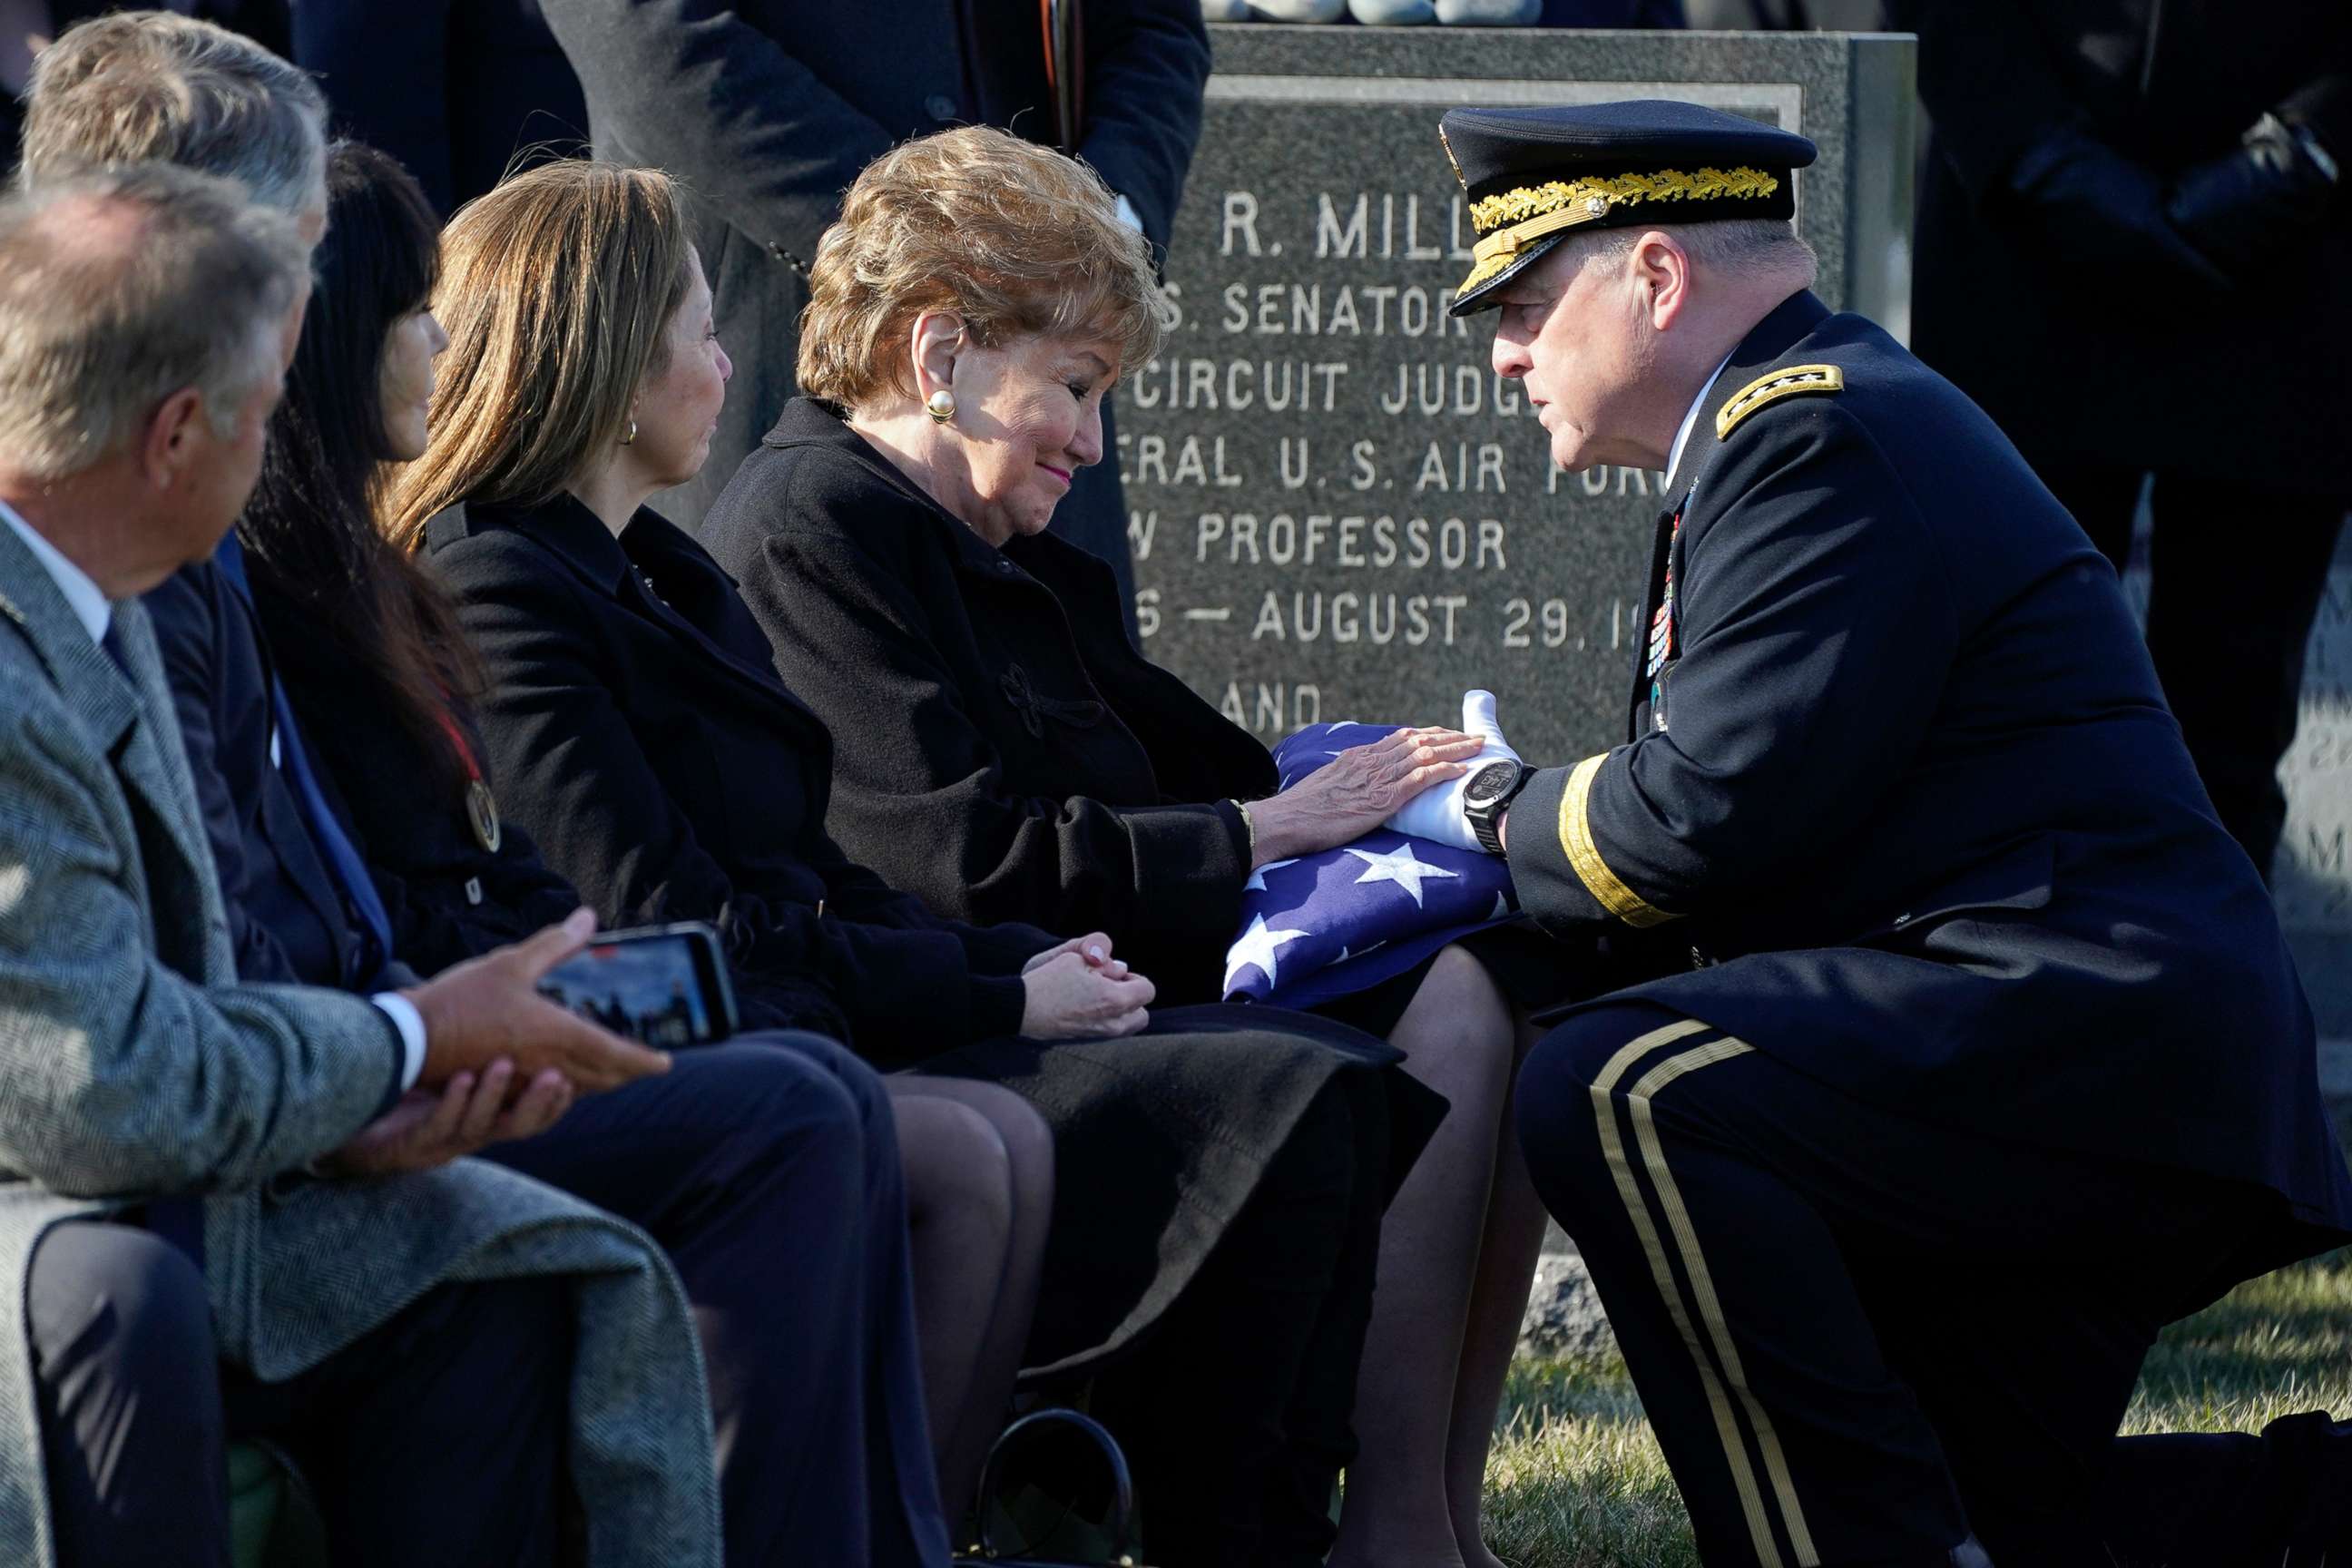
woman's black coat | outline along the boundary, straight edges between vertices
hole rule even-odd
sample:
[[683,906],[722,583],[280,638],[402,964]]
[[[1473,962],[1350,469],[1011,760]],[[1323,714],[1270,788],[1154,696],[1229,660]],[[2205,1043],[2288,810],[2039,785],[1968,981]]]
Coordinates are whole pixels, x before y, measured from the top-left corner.
[[1270,795],[1277,777],[1265,748],[1127,643],[1110,572],[1049,533],[992,548],[922,492],[824,405],[797,399],[709,514],[702,537],[741,587],[783,679],[839,738],[829,827],[845,849],[943,913],[977,921],[1027,919],[1066,932],[1106,930],[1168,995],[1194,1001],[1218,995],[1218,958],[1236,925],[1249,859],[1245,826],[1229,798]]
[[725,575],[689,538],[650,510],[640,511],[618,540],[582,504],[567,496],[533,509],[474,505],[428,525],[427,550],[455,593],[488,677],[480,718],[502,805],[607,923],[635,925],[695,919],[713,922],[750,993],[793,993],[791,1022],[851,1039],[872,1059],[899,1064],[979,1039],[1017,1033],[1023,1012],[1022,963],[1055,940],[1026,925],[986,930],[940,920],[840,854],[823,832],[833,748],[825,729],[776,680],[765,642]]
[[[842,856],[823,827],[835,748],[824,727],[776,679],[765,641],[728,577],[691,538],[642,510],[616,540],[583,506],[565,497],[531,510],[470,505],[428,529],[431,557],[456,592],[489,679],[480,720],[507,805],[609,922],[701,919],[717,922],[740,971],[835,1002],[865,1055],[1004,1084],[1035,1103],[1055,1132],[1058,1176],[1045,1279],[1030,1350],[1031,1376],[1088,1367],[1129,1343],[1181,1293],[1336,1074],[1401,1060],[1394,1049],[1328,1021],[1270,1008],[1200,1007],[1158,1012],[1146,1034],[1126,1039],[1045,1044],[1019,1038],[1022,962],[1055,940],[1029,925],[973,926],[942,920]],[[1391,1158],[1369,1181],[1400,1182],[1443,1109],[1436,1098],[1391,1072]]]

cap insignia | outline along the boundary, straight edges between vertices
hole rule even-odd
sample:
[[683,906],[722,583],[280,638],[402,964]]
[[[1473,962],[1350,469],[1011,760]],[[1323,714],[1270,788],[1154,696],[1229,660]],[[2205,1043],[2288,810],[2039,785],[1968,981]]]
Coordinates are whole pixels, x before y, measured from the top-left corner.
[[1789,366],[1766,373],[1737,392],[1719,408],[1714,423],[1717,439],[1726,438],[1739,423],[1759,409],[1781,398],[1806,394],[1835,394],[1844,386],[1843,370],[1835,364],[1818,363]]
[[1505,191],[1473,203],[1469,213],[1477,230],[1487,231],[1580,204],[1596,216],[1614,205],[1648,201],[1768,198],[1779,190],[1780,179],[1760,170],[1743,166],[1726,171],[1704,166],[1694,175],[1673,170],[1610,177],[1584,177]]
[[1670,169],[1648,174],[1582,177],[1504,191],[1472,203],[1470,210],[1474,226],[1483,237],[1473,247],[1474,268],[1455,291],[1466,294],[1511,265],[1520,251],[1538,238],[1605,216],[1613,207],[1645,202],[1769,198],[1780,189],[1780,179],[1760,170],[1744,166],[1727,170],[1702,167],[1695,175]]

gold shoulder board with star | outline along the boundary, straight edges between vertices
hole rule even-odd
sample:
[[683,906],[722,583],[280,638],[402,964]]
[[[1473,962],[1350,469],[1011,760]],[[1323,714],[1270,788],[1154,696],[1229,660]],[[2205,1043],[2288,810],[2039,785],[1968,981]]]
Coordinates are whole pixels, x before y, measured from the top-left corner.
[[1835,394],[1845,385],[1841,367],[1826,363],[1787,366],[1766,373],[1737,392],[1720,408],[1715,417],[1715,429],[1718,439],[1726,438],[1743,420],[1767,405],[1785,397],[1809,394]]

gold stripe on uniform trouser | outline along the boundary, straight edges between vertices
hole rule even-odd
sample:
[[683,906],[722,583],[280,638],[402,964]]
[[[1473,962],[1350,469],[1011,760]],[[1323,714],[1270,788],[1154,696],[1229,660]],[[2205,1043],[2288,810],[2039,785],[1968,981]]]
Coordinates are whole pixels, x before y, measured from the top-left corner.
[[[1658,1142],[1649,1102],[1656,1091],[1688,1072],[1753,1050],[1753,1047],[1729,1037],[1668,1057],[1625,1091],[1638,1142],[1691,1283],[1700,1317],[1756,1437],[1799,1568],[1815,1568],[1819,1562],[1775,1429],[1750,1391],[1686,1210]],[[1781,1557],[1766,1512],[1764,1499],[1722,1381],[1713,1368],[1674,1275],[1665,1247],[1639,1185],[1612,1106],[1611,1091],[1640,1058],[1659,1047],[1712,1027],[1696,1020],[1684,1020],[1638,1037],[1612,1056],[1591,1087],[1602,1149],[1672,1321],[1693,1355],[1759,1563],[1767,1568],[1781,1568]]]

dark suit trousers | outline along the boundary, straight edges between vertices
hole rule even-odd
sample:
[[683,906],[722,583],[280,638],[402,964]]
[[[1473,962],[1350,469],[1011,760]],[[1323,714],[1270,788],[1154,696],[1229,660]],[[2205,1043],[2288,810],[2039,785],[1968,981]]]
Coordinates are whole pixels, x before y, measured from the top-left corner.
[[508,1281],[437,1289],[352,1346],[293,1381],[266,1385],[216,1363],[204,1280],[184,1254],[134,1226],[77,1221],[51,1229],[32,1258],[26,1304],[59,1562],[72,1568],[136,1563],[167,1568],[226,1568],[230,1560],[225,1447],[229,1436],[263,1439],[286,1451],[304,1471],[341,1563],[383,1568],[432,1562],[556,1563],[569,1354],[570,1305],[559,1281]]
[[[2267,879],[2285,816],[2285,797],[2275,771],[2296,732],[2308,641],[2350,498],[2290,493],[2158,472],[2149,494],[2152,526],[2147,639],[2166,695],[2221,821]],[[2121,573],[2128,560],[2143,473],[2125,469],[2082,468],[2044,462],[2037,471]]]
[[2196,1306],[2228,1253],[2239,1200],[2190,1177],[2029,1147],[1894,1116],[1654,1004],[1622,1003],[1575,1016],[1536,1047],[1517,1084],[1517,1128],[1538,1193],[1580,1248],[1710,1564],[1938,1564],[1972,1530],[2000,1568],[2102,1563],[2099,1494],[2140,1363],[2160,1324]]
[[909,1280],[903,1175],[887,1096],[876,1074],[844,1048],[814,1034],[774,1032],[677,1053],[670,1072],[582,1102],[540,1138],[494,1148],[488,1156],[641,1226],[664,1247],[684,1283],[702,1342],[713,1407],[729,1563],[749,1565],[792,1562],[883,1568],[944,1562],[948,1544],[925,1423]]

